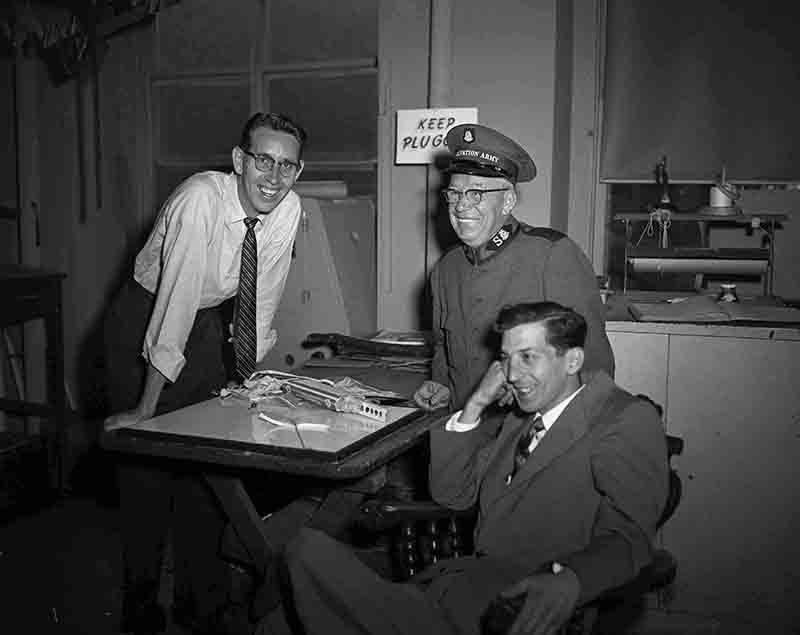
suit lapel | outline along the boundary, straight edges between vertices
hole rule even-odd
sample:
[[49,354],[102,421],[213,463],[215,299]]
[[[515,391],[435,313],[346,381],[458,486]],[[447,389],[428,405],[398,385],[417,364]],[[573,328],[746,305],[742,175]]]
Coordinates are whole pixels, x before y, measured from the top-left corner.
[[537,445],[515,478],[518,483],[522,482],[530,478],[543,469],[556,458],[565,452],[579,439],[585,434],[588,428],[588,421],[582,408],[574,407],[580,405],[576,403],[586,389],[581,392],[567,407]]
[[593,376],[585,385],[583,389],[566,408],[540,441],[506,490],[512,491],[522,486],[556,459],[567,451],[580,439],[585,435],[591,426],[590,415],[598,409],[608,393],[611,380],[602,372]]

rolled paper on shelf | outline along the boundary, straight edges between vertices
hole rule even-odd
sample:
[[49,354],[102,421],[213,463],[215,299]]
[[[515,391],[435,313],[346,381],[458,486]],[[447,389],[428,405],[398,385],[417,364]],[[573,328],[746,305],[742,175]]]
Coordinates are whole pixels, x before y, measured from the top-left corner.
[[347,198],[347,186],[345,182],[333,180],[327,181],[301,181],[296,182],[293,188],[296,193],[302,197],[329,199],[340,199]]
[[715,273],[728,274],[759,275],[766,271],[768,264],[768,260],[708,259],[696,258],[645,258],[633,257],[629,259],[633,270],[637,272],[690,273]]

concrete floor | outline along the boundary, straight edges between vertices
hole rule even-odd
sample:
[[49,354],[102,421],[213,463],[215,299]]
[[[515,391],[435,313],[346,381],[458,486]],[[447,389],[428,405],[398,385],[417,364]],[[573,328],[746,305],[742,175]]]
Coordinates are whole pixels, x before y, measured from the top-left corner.
[[[104,635],[118,632],[121,597],[121,564],[119,531],[116,507],[112,504],[99,502],[96,496],[72,496],[62,498],[35,511],[21,514],[0,525],[0,633],[14,635],[18,633]],[[726,623],[720,619],[687,615],[651,608],[633,628],[626,631],[627,635],[744,635],[763,632],[740,622]],[[166,600],[170,594],[168,564],[161,596]],[[189,635],[184,629],[170,623],[167,635]]]
[[[66,497],[38,511],[20,515],[0,527],[0,629],[6,635],[33,633],[38,635],[57,634],[105,635],[118,632],[121,597],[121,552],[116,508],[102,505],[90,498]],[[170,625],[169,635],[186,635],[186,630]]]

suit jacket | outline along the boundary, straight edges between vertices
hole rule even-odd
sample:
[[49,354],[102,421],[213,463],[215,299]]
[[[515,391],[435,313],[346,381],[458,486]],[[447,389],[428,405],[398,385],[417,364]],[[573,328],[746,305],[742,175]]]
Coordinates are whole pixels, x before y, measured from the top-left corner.
[[475,535],[476,556],[443,561],[423,572],[430,592],[465,633],[477,630],[477,619],[495,594],[556,560],[574,570],[581,583],[581,604],[632,578],[651,560],[656,523],[667,499],[668,469],[665,435],[658,415],[652,405],[618,388],[603,370],[587,375],[585,385],[550,428],[511,483],[506,484],[526,413],[512,413],[505,418],[498,432],[486,421],[470,432],[447,432],[443,426],[431,431],[431,493],[439,503],[459,510],[478,504],[479,512]]

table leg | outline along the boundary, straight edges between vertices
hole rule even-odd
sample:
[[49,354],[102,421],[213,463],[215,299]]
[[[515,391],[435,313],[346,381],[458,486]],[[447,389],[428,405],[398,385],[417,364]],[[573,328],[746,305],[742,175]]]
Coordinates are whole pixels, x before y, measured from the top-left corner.
[[772,218],[769,222],[769,229],[768,233],[769,245],[768,270],[764,285],[765,289],[765,296],[772,297],[773,293],[774,271],[774,263],[775,253],[774,249],[775,229],[775,222]]
[[[706,248],[710,247],[710,226],[707,221],[698,221],[698,225],[700,236],[700,248]],[[701,292],[704,284],[704,273],[697,273],[695,276],[695,292]]]
[[47,372],[47,384],[48,402],[52,410],[50,414],[48,423],[51,429],[49,435],[53,442],[53,458],[56,489],[59,493],[63,493],[64,477],[64,453],[66,434],[65,426],[67,425],[66,412],[63,341],[63,329],[61,309],[61,292],[60,283],[51,285],[50,295],[52,295],[50,310],[45,317]]
[[263,576],[273,556],[273,551],[269,544],[262,519],[255,507],[241,480],[235,477],[213,474],[204,474],[205,479],[213,490],[239,539],[246,550],[259,575]]
[[623,269],[623,294],[627,293],[628,279],[629,255],[630,240],[632,236],[630,221],[626,220],[624,221],[625,229],[624,258]]
[[320,530],[337,539],[343,539],[352,525],[354,515],[358,510],[361,503],[367,496],[366,492],[342,488],[332,491],[327,494],[319,507],[309,522],[309,526]]

